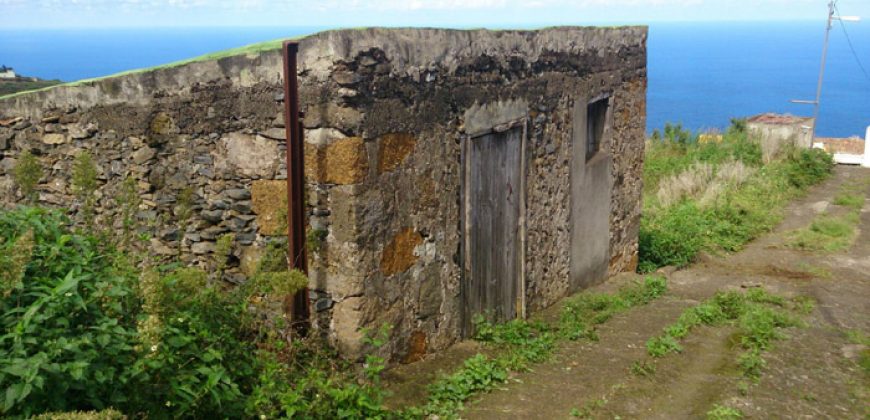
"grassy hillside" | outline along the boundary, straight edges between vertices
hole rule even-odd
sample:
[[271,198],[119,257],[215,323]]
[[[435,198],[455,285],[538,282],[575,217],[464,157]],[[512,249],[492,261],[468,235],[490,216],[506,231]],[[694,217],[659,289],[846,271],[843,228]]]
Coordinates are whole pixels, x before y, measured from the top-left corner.
[[0,97],[11,95],[16,93],[37,90],[61,84],[62,82],[58,80],[40,80],[38,81],[0,81]]

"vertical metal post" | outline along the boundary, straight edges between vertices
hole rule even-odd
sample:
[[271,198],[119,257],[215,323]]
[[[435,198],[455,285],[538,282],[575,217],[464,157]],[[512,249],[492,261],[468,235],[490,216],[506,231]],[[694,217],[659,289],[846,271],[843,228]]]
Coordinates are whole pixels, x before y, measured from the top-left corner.
[[829,7],[827,23],[824,42],[820,69],[816,95],[814,106],[814,119],[811,139],[814,140],[818,123],[823,80],[824,76],[830,33],[835,11],[835,4],[833,0],[831,0],[828,5]]
[[[297,62],[298,42],[286,41],[283,45],[284,93],[284,107],[286,147],[288,221],[288,264],[290,269],[296,269],[308,275],[305,233],[304,178],[304,159],[303,130],[300,118],[297,71]],[[310,307],[307,288],[298,291],[293,297],[286,297],[291,308],[291,321],[294,328],[302,334],[306,334],[309,327]]]

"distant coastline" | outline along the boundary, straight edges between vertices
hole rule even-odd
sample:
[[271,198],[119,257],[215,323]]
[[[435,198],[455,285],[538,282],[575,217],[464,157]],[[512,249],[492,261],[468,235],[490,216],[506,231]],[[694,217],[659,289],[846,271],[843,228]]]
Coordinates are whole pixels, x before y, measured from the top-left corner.
[[[651,25],[648,43],[649,75],[647,116],[647,131],[663,127],[666,122],[679,123],[692,130],[726,128],[733,117],[743,117],[768,112],[810,115],[812,108],[789,103],[789,99],[808,99],[814,97],[823,37],[823,22],[663,23]],[[324,27],[256,28],[231,28],[54,30],[24,29],[0,29],[0,58],[24,73],[46,79],[79,80],[164,64],[258,42],[298,36],[328,29]],[[870,122],[870,83],[856,65],[841,34],[833,33],[824,88],[818,135],[825,137],[862,136]],[[856,50],[863,56],[870,57],[870,26],[856,25],[851,31]]]
[[59,80],[44,80],[37,77],[27,76],[16,73],[13,67],[9,67],[5,65],[0,65],[0,97],[15,93],[39,89],[63,83]]

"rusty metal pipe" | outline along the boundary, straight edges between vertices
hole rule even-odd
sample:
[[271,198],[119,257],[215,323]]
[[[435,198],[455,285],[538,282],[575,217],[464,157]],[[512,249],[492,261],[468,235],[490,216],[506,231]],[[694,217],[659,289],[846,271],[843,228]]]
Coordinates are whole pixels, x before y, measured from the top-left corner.
[[[287,182],[288,262],[289,269],[296,269],[308,275],[305,233],[304,176],[304,159],[303,130],[300,118],[297,70],[298,41],[284,41],[283,46],[284,92],[284,106],[286,149]],[[292,327],[301,334],[307,334],[310,324],[310,302],[307,288],[298,291],[293,297],[287,297],[290,309]]]

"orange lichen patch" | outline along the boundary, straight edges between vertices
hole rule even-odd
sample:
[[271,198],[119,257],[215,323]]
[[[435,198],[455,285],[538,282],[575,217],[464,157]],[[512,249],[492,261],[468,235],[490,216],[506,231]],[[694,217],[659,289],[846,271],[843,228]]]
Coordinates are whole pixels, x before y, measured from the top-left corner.
[[368,171],[368,161],[364,141],[357,136],[338,140],[324,147],[310,144],[305,144],[305,174],[309,181],[342,185],[361,183],[364,179]]
[[285,180],[260,180],[252,182],[251,192],[252,208],[257,217],[256,220],[260,234],[272,236],[279,235],[285,235],[287,223],[285,219],[287,216],[287,184]]
[[402,362],[406,364],[417,362],[423,359],[427,350],[427,336],[423,331],[417,330],[412,333],[409,340],[408,350]]
[[413,150],[417,141],[412,135],[405,133],[393,133],[382,136],[380,140],[380,150],[378,162],[378,173],[381,174],[388,171],[392,171],[402,164],[406,158]]
[[419,233],[410,228],[406,228],[398,233],[384,249],[382,253],[381,262],[381,270],[387,277],[405,271],[415,263],[417,259],[413,252],[416,246],[422,243],[422,238]]

